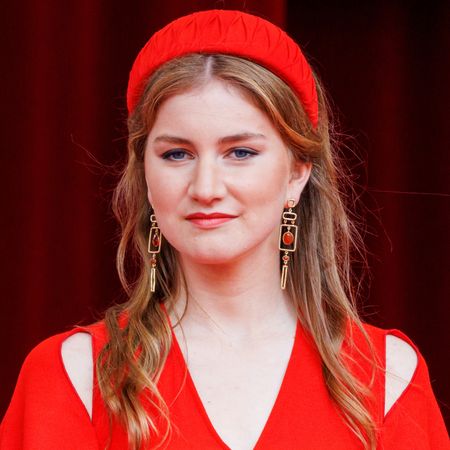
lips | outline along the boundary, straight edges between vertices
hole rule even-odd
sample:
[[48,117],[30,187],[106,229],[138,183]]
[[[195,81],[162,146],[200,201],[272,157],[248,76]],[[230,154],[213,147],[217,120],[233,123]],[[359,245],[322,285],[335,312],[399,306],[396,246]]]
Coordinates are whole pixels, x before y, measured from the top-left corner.
[[237,216],[219,212],[216,212],[208,214],[198,212],[185,217],[192,225],[200,229],[213,229],[219,227],[228,222],[232,221]]
[[233,218],[237,216],[233,215],[232,215],[224,213],[218,212],[207,214],[199,212],[197,213],[191,214],[185,217],[189,220],[194,219],[204,219],[202,220],[221,218]]

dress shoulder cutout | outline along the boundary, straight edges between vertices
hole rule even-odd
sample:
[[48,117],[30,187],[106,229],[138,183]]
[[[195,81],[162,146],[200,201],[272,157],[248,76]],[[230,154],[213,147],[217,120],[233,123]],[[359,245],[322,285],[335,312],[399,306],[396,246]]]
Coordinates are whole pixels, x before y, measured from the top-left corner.
[[18,449],[29,450],[40,448],[64,450],[72,449],[75,441],[78,447],[87,450],[98,450],[98,442],[95,430],[85,407],[77,393],[66,372],[62,357],[61,350],[63,341],[79,330],[75,329],[68,332],[55,335],[43,341],[32,350],[24,360],[10,404],[2,421],[0,429],[0,450]]
[[92,420],[93,375],[93,369],[92,335],[84,331],[80,331],[67,337],[62,343],[61,353],[64,365],[68,376],[72,383],[74,388],[87,410]]
[[385,386],[385,401],[384,416],[400,397],[410,383],[418,364],[418,357],[415,349],[407,342],[403,339],[393,334],[386,334],[386,363]]
[[[421,355],[417,347],[410,338],[400,331],[396,329],[385,329],[364,323],[362,325],[374,347],[377,363],[381,368],[377,376],[383,380],[380,380],[378,394],[381,398],[381,414],[383,418],[401,397],[415,377],[416,371],[420,371],[427,370],[425,361]],[[356,347],[368,357],[370,357],[369,347],[360,329],[354,323],[352,327],[348,329]],[[371,367],[369,363],[366,369],[366,375]],[[358,353],[353,353],[359,361]]]

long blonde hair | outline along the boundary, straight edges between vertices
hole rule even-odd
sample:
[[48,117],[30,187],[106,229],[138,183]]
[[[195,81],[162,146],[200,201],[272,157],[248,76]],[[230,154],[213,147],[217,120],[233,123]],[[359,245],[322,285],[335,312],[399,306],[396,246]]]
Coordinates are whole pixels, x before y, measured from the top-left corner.
[[[96,366],[100,391],[111,417],[118,419],[126,427],[131,448],[139,448],[142,444],[167,441],[171,431],[169,410],[156,386],[171,344],[171,329],[159,303],[165,302],[169,309],[177,297],[183,284],[187,288],[175,249],[165,240],[158,261],[156,292],[150,292],[150,270],[147,242],[150,206],[147,199],[143,163],[146,140],[160,106],[168,98],[198,86],[212,78],[218,79],[242,89],[269,117],[296,159],[312,162],[312,172],[295,212],[299,215],[299,245],[291,260],[290,274],[286,288],[294,304],[303,327],[311,334],[321,358],[323,374],[329,394],[341,413],[345,422],[368,450],[376,448],[376,423],[364,400],[371,390],[353,375],[342,359],[341,348],[348,320],[357,325],[368,343],[373,362],[376,354],[357,314],[351,276],[351,258],[363,248],[361,239],[346,210],[342,188],[346,180],[332,141],[328,105],[323,88],[316,76],[319,104],[319,125],[313,130],[297,97],[287,85],[268,70],[248,60],[228,55],[191,54],[168,62],[151,76],[139,103],[128,119],[128,159],[113,197],[113,210],[121,226],[121,237],[117,254],[117,270],[128,299],[126,303],[111,308],[106,312],[105,321],[109,334],[109,340],[100,353]],[[158,417],[151,415],[142,403],[143,394],[150,401]],[[124,316],[127,320],[123,325],[119,319]]]

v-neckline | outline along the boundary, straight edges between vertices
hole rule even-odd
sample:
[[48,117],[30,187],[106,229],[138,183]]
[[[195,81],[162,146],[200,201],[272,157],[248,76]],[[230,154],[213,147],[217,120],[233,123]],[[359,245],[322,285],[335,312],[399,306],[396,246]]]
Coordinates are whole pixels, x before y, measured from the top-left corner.
[[[221,448],[225,450],[232,450],[223,440],[215,428],[208,414],[199,394],[192,377],[180,346],[172,325],[172,323],[164,305],[163,306],[164,310],[169,321],[172,337],[172,341],[175,351],[175,355],[184,371],[186,375],[186,386],[190,391],[199,408],[199,410],[208,429]],[[264,438],[267,433],[274,418],[280,408],[280,404],[292,373],[296,353],[297,355],[300,338],[301,325],[298,318],[296,321],[296,328],[293,342],[289,357],[282,380],[275,399],[265,423],[259,436],[252,450],[257,450],[263,443]]]

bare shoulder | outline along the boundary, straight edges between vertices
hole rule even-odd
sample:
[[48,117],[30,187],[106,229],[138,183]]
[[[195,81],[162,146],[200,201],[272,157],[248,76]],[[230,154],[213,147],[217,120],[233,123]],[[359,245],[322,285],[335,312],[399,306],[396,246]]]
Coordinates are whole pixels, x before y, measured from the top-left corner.
[[407,342],[403,339],[393,334],[386,334],[386,368],[385,391],[385,415],[399,398],[409,384],[416,370],[418,363],[418,356],[415,349]]
[[85,332],[79,332],[69,336],[62,342],[61,353],[65,369],[78,395],[88,411],[90,417],[92,417],[92,403],[93,381],[93,365],[92,342],[92,338],[90,334]]

